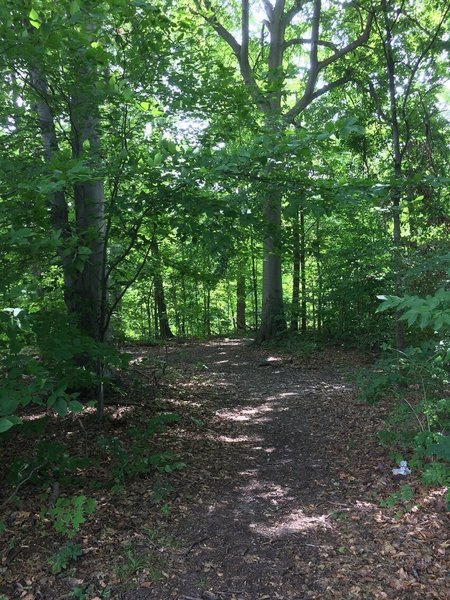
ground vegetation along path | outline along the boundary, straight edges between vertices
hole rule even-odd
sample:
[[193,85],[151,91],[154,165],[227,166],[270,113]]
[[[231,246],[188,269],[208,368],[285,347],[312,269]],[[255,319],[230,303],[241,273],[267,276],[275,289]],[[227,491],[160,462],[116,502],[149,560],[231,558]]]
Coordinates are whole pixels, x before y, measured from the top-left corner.
[[422,497],[422,505],[401,515],[380,507],[380,501],[406,481],[397,482],[391,473],[392,464],[374,438],[384,416],[385,406],[369,407],[358,403],[356,389],[345,373],[356,365],[355,355],[333,350],[301,359],[251,347],[244,341],[230,339],[170,348],[167,355],[168,369],[177,374],[176,380],[162,389],[161,406],[190,415],[198,425],[177,438],[177,450],[189,467],[173,477],[175,498],[167,527],[180,546],[170,554],[170,564],[162,581],[150,585],[148,581],[123,592],[123,598],[174,599],[279,600],[319,598],[446,598],[446,517],[437,493]]

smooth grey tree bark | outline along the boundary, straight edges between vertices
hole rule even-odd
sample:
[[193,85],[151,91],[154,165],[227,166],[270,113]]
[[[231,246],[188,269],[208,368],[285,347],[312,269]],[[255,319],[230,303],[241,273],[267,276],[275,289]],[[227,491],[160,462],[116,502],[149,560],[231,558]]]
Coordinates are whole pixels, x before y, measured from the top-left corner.
[[[74,315],[81,330],[98,341],[104,340],[106,335],[104,310],[102,304],[105,288],[106,253],[104,236],[105,228],[103,180],[94,175],[89,180],[76,183],[73,188],[74,198],[75,221],[71,227],[65,189],[57,191],[50,198],[50,212],[52,227],[59,232],[63,241],[76,243],[72,251],[68,252],[67,245],[60,248],[59,255],[63,272],[64,286],[64,298],[68,313]],[[95,170],[100,159],[100,145],[98,129],[98,108],[93,91],[93,79],[85,64],[79,68],[78,86],[74,89],[70,102],[70,113],[72,154],[74,158],[83,158]],[[43,144],[44,158],[48,162],[58,153],[59,147],[54,118],[51,107],[51,98],[44,74],[34,64],[30,70],[30,83],[36,94],[36,111]]]
[[74,301],[81,329],[97,341],[104,341],[106,337],[105,322],[106,317],[103,300],[106,283],[105,275],[106,265],[105,231],[106,227],[104,187],[103,180],[94,172],[98,169],[100,158],[100,142],[98,130],[98,107],[89,97],[86,88],[81,96],[74,94],[71,105],[72,139],[73,157],[86,159],[93,172],[90,180],[76,183],[74,187],[76,229],[80,247],[88,248],[90,253],[83,261],[83,265],[74,281]]

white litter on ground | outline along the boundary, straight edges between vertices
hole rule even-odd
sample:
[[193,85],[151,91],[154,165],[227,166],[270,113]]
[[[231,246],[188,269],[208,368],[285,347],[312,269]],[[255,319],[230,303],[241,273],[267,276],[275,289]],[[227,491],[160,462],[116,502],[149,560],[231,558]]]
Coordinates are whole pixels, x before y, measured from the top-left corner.
[[393,475],[403,475],[401,476],[409,475],[411,472],[407,465],[407,461],[402,460],[399,464],[399,468],[393,468],[392,471]]

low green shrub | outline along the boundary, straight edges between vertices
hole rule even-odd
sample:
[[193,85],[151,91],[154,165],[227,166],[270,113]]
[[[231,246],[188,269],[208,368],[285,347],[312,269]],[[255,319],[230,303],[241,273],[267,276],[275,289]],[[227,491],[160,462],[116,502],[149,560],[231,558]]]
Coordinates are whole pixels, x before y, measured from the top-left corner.
[[[423,483],[432,486],[448,486],[450,482],[450,409],[449,387],[450,375],[450,292],[441,287],[435,294],[423,298],[411,295],[382,297],[381,311],[393,309],[399,313],[409,328],[419,327],[423,332],[428,332],[426,339],[419,344],[400,351],[385,348],[385,354],[371,373],[367,372],[360,379],[361,399],[367,402],[375,402],[386,396],[396,399],[396,404],[387,421],[387,428],[379,433],[380,441],[393,449],[396,461],[408,456],[410,466],[421,472]],[[446,497],[450,504],[450,491]]]
[[71,412],[81,412],[85,406],[78,400],[80,390],[93,390],[100,380],[95,367],[99,362],[108,367],[122,367],[127,365],[128,357],[109,345],[97,342],[81,332],[66,315],[44,311],[29,313],[19,308],[7,308],[0,311],[0,434],[22,423],[21,414],[24,408],[33,404],[52,410],[62,417]]
[[54,506],[46,512],[50,517],[57,532],[71,539],[77,534],[81,526],[86,520],[88,516],[92,515],[95,510],[96,504],[96,500],[82,495],[67,498],[59,497],[56,501]]

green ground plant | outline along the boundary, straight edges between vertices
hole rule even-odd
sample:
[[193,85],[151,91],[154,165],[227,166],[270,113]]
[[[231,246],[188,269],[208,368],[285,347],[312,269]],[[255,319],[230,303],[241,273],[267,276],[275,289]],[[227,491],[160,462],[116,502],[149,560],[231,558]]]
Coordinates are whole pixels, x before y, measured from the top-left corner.
[[179,422],[179,416],[174,413],[165,413],[151,418],[144,428],[133,428],[127,431],[126,440],[115,437],[100,437],[98,444],[99,448],[110,460],[111,485],[114,492],[123,488],[128,479],[140,475],[148,475],[152,470],[165,474],[182,469],[187,465],[177,459],[175,454],[170,451],[151,452],[150,440],[156,435],[164,431],[168,426]]
[[56,501],[54,507],[47,511],[47,513],[51,519],[54,527],[57,532],[71,539],[77,534],[81,526],[86,520],[86,518],[94,513],[96,505],[95,499],[80,495],[67,498],[59,497]]
[[51,572],[56,575],[67,569],[71,563],[81,556],[82,552],[80,544],[74,544],[73,542],[69,541],[62,546],[50,557],[48,561],[51,568]]
[[160,580],[163,576],[164,569],[167,568],[167,561],[159,554],[155,552],[148,553],[140,553],[131,543],[127,543],[124,548],[121,564],[117,568],[117,576],[122,582],[126,582],[140,572],[144,570],[148,573],[149,578],[153,581]]
[[[449,395],[450,365],[450,291],[440,287],[434,294],[423,297],[413,295],[381,297],[380,311],[394,310],[401,314],[401,318],[411,330],[415,326],[427,334],[418,344],[409,346],[403,351],[387,349],[372,373],[362,379],[361,398],[367,402],[376,402],[384,396],[396,399],[395,406],[387,421],[387,428],[379,433],[381,443],[391,448],[395,460],[408,458],[410,466],[421,472],[423,483],[432,486],[448,486],[450,482],[450,403]],[[450,503],[450,492],[446,500]]]

